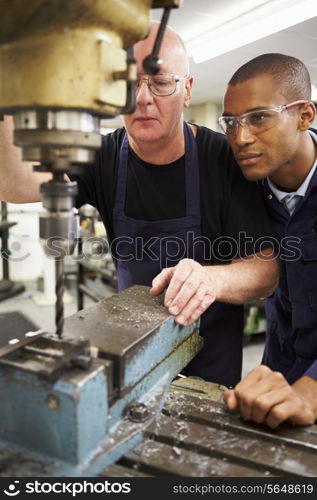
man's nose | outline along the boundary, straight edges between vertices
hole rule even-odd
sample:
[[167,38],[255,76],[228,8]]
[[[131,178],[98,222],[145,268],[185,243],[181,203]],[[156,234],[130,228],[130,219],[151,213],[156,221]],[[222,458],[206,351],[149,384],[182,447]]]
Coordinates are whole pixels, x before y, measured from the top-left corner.
[[148,85],[148,82],[145,78],[143,81],[143,79],[138,82],[138,87],[136,91],[136,100],[137,104],[145,104],[153,102],[153,96]]
[[237,130],[237,132],[234,138],[234,141],[236,145],[242,146],[249,143],[253,143],[255,141],[255,137],[252,134],[247,126],[240,123],[238,123]]

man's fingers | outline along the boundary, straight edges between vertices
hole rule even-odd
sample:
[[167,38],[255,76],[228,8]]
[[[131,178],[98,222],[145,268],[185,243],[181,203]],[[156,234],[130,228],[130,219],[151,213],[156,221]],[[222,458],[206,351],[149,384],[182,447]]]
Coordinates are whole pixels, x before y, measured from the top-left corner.
[[275,422],[273,426],[276,426],[284,420],[283,416],[276,412],[276,409],[280,407],[287,398],[287,388],[283,388],[279,390],[274,390],[265,392],[263,391],[261,395],[254,399],[250,414],[250,419],[257,423],[262,423]]
[[166,268],[152,280],[152,287],[150,291],[151,296],[152,295],[157,295],[163,292],[170,282],[172,278],[175,267],[170,267],[172,268]]
[[191,315],[194,310],[196,305],[203,301],[206,293],[206,286],[201,282],[200,277],[193,272],[182,286],[174,299],[170,305],[169,309],[172,314],[180,314],[186,319]]
[[297,393],[288,383],[284,377],[280,372],[275,372],[264,366],[259,366],[248,374],[233,390],[236,400],[233,400],[231,393],[228,394],[228,402],[233,405],[237,404],[240,413],[243,419],[247,420],[251,420],[257,423],[266,423],[269,427],[274,428],[283,422],[288,421],[298,425],[309,425],[314,423],[315,417],[313,408],[306,399]]
[[315,423],[315,417],[314,413],[310,407],[298,398],[290,398],[273,407],[266,417],[265,422],[269,427],[274,428],[284,421],[288,421],[296,425],[302,425],[300,426],[311,425]]
[[211,278],[207,271],[201,265],[189,260],[185,260],[178,265],[176,269],[170,284],[166,293],[165,302],[169,308],[169,312],[177,317],[177,321],[182,324],[196,320],[216,298],[216,294],[213,288],[213,283]]
[[250,371],[239,384],[242,384],[246,387],[251,386],[251,387],[258,383],[260,380],[265,379],[272,373],[271,369],[264,365],[258,365],[258,366]]
[[202,286],[197,292],[188,302],[181,312],[180,315],[175,318],[178,323],[186,326],[192,323],[198,319],[215,300],[215,294],[211,293],[207,290],[206,286]]
[[[182,261],[174,268],[175,270],[171,279],[165,295],[165,304],[169,309],[170,313],[176,315],[178,314],[179,310],[181,310],[183,306],[180,302],[179,294],[185,283],[188,288],[187,293],[191,296],[194,290],[190,290],[191,284],[188,285],[188,279],[192,273],[192,265],[186,260]],[[174,311],[170,310],[173,305],[174,307]],[[178,312],[177,312],[176,308],[178,308]]]
[[156,295],[162,292],[166,288],[164,304],[168,309],[169,313],[175,316],[175,320],[182,325],[188,325],[197,320],[210,304],[216,300],[216,295],[213,282],[207,270],[202,266],[196,262],[190,259],[183,259],[173,268],[166,268],[153,280],[152,284],[151,295]]
[[[273,414],[275,409],[285,402],[291,402],[295,405],[298,404],[300,398],[296,395],[294,391],[280,372],[270,372],[267,377],[262,380],[259,384],[259,395],[254,400],[253,407],[251,413],[251,419],[258,423],[265,422],[273,410]],[[287,418],[277,413],[276,416],[277,425]]]
[[239,404],[239,410],[242,417],[246,420],[253,420],[259,423],[264,421],[272,405],[279,403],[281,399],[277,397],[277,399],[272,399],[272,391],[277,388],[282,388],[288,386],[284,378],[280,373],[273,372],[267,367],[262,365],[248,373],[248,375],[234,388]]
[[303,411],[296,412],[295,413],[293,408],[293,414],[288,417],[287,420],[288,421],[295,425],[305,426],[306,425],[312,425],[315,423],[316,419],[315,414],[311,408],[307,408]]
[[230,390],[226,390],[223,395],[224,400],[229,410],[234,410],[238,408],[238,401],[236,397],[235,392],[233,389],[228,389]]

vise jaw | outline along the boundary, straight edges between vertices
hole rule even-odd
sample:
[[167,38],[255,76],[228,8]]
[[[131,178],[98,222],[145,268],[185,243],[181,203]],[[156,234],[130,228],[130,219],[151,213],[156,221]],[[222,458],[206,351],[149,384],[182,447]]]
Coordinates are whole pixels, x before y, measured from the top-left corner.
[[160,299],[151,297],[148,287],[135,286],[83,310],[66,319],[63,339],[47,334],[41,334],[0,351],[0,392],[2,401],[0,407],[0,453],[10,455],[11,461],[22,454],[23,466],[15,468],[17,476],[38,475],[37,466],[46,476],[90,476],[98,474],[142,441],[145,430],[157,416],[163,404],[165,395],[171,382],[201,348],[203,342],[198,331],[199,322],[186,327],[179,326],[168,314]]

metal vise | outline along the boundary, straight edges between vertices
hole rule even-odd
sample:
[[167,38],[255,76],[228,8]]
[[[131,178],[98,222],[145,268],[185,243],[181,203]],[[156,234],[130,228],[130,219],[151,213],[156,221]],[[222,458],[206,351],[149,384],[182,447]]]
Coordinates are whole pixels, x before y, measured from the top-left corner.
[[10,476],[95,476],[142,441],[144,432],[156,417],[163,404],[164,396],[172,380],[202,347],[203,341],[198,332],[198,322],[185,328],[177,325],[161,303],[160,298],[154,298],[150,296],[148,287],[135,286],[100,302],[75,314],[66,320],[63,340],[48,334],[39,334],[3,348],[0,352],[0,391],[1,395],[0,416],[0,457],[14,464],[14,472],[10,471]]

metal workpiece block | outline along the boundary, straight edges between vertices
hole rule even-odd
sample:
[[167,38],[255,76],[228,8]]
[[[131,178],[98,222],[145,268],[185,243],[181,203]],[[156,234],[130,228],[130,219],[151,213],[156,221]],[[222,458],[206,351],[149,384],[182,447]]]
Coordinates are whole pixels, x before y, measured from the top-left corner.
[[0,371],[0,392],[1,396],[0,415],[0,438],[8,444],[15,444],[32,453],[39,453],[41,457],[45,456],[54,459],[59,459],[69,463],[76,464],[85,458],[105,437],[107,430],[107,386],[103,363],[94,360],[91,367],[86,370],[75,368],[63,376],[56,382],[51,382],[40,377],[36,374],[4,367]]
[[119,392],[119,397],[125,394],[137,383],[160,363],[186,339],[198,329],[198,321],[189,326],[184,327],[177,325],[164,306],[162,297],[152,297],[149,292],[150,288],[143,286],[135,286],[105,299],[94,305],[81,311],[66,319],[64,330],[64,336],[76,336],[89,339],[92,345],[98,346],[100,356],[114,361],[114,383]]

